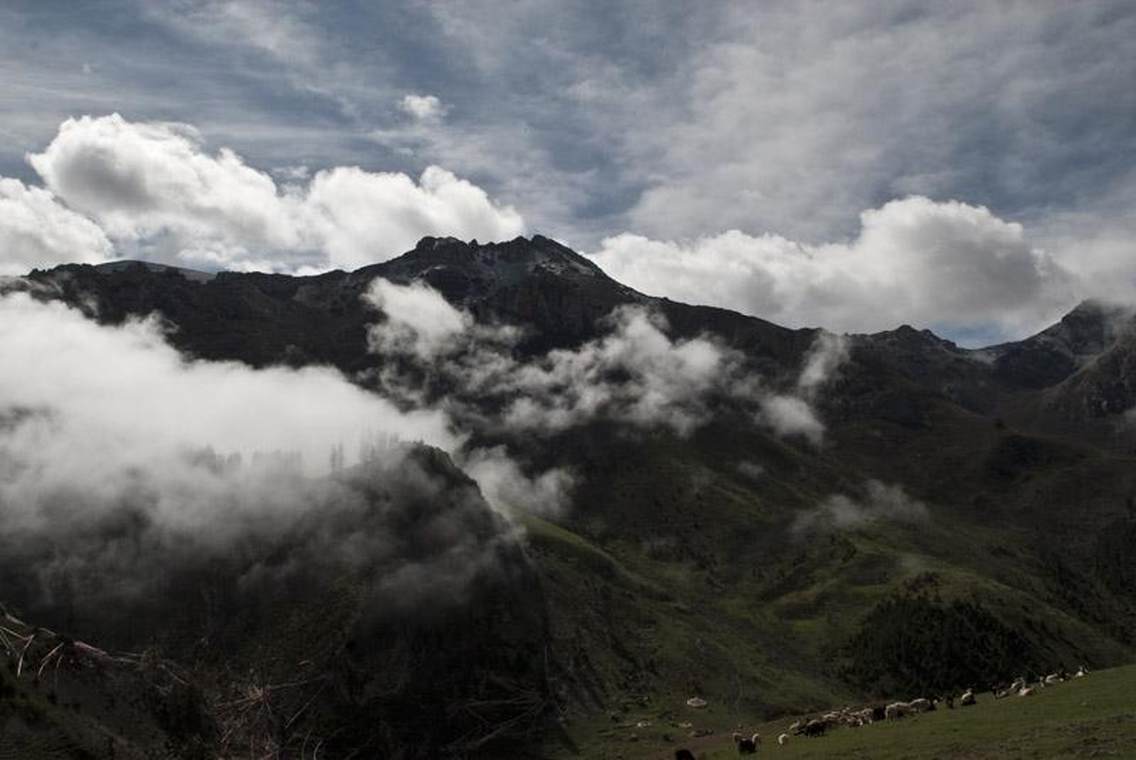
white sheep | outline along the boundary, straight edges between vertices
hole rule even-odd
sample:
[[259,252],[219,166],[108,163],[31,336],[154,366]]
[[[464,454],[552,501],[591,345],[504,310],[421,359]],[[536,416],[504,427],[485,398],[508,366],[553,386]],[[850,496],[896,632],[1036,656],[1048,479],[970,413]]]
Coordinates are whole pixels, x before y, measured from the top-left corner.
[[886,706],[885,711],[885,716],[887,720],[897,720],[905,717],[912,711],[907,702],[895,702]]
[[976,704],[976,698],[972,689],[968,688],[961,696],[959,700],[960,706],[972,706]]
[[789,740],[791,734],[787,733],[781,733],[778,737],[777,741],[779,746],[785,746]]

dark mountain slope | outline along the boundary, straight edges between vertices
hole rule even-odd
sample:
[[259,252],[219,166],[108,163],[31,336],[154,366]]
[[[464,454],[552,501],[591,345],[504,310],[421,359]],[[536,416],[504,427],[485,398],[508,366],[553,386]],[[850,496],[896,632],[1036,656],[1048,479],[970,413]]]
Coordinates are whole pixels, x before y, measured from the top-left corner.
[[[813,402],[827,429],[822,445],[774,435],[739,406],[716,400],[708,421],[687,436],[597,418],[561,431],[494,432],[486,438],[536,470],[561,465],[578,477],[572,508],[553,518],[525,516],[525,549],[542,596],[505,588],[502,605],[547,606],[547,620],[518,626],[526,642],[537,629],[546,640],[550,689],[571,743],[605,728],[620,743],[641,718],[731,728],[739,719],[837,703],[873,693],[927,686],[870,648],[848,648],[888,619],[888,640],[922,619],[960,627],[970,609],[999,640],[1018,642],[1021,658],[1003,666],[1119,663],[1136,653],[1136,599],[1131,558],[1121,539],[1135,529],[1136,460],[1080,422],[1096,393],[1111,399],[1105,421],[1115,429],[1129,398],[1129,345],[1113,311],[1086,304],[1049,330],[1024,341],[973,352],[911,327],[848,339],[849,356]],[[791,389],[817,331],[787,329],[733,312],[648,298],[613,281],[579,255],[543,237],[483,245],[430,237],[402,257],[352,273],[333,272],[315,277],[222,273],[208,281],[165,270],[69,266],[29,276],[37,292],[87,308],[105,323],[158,312],[176,328],[170,339],[189,355],[266,364],[332,363],[352,377],[387,360],[366,353],[366,327],[379,316],[359,299],[374,277],[426,282],[485,322],[506,322],[528,331],[519,353],[537,356],[552,347],[575,346],[605,333],[612,308],[639,303],[664,314],[673,338],[709,334],[743,354],[747,373],[771,387]],[[956,652],[936,666],[933,685],[946,688],[974,668]],[[445,662],[477,657],[480,640],[458,646],[435,639]],[[684,701],[697,693],[712,702],[708,713],[691,714]],[[379,661],[389,642],[380,636],[368,639]],[[894,620],[894,610],[911,611],[912,620]]]
[[[44,638],[33,628],[0,624],[0,644],[8,671],[0,685],[0,713],[40,715],[40,723],[15,732],[0,723],[0,739],[28,735],[29,748],[58,736],[67,757],[193,757],[301,756],[318,744],[329,757],[510,757],[546,727],[555,710],[549,658],[547,605],[539,578],[521,546],[471,482],[441,451],[414,447],[315,482],[283,472],[275,476],[286,490],[306,492],[312,506],[302,514],[277,513],[269,531],[251,530],[228,541],[219,529],[205,541],[157,523],[144,509],[145,489],[125,493],[106,515],[90,518],[87,531],[6,534],[0,554],[0,585],[7,600],[27,618],[60,633]],[[83,719],[54,714],[58,700],[82,705]],[[90,732],[127,737],[91,747]],[[72,650],[78,637],[101,648]],[[80,503],[71,508],[95,512],[97,505]],[[54,757],[31,749],[23,758]],[[73,572],[57,566],[62,555]],[[163,720],[175,708],[185,714]]]
[[1108,350],[1126,330],[1134,317],[1131,309],[1087,300],[1062,318],[1060,322],[1036,335],[1021,341],[992,347],[985,352],[994,356],[995,371],[999,379],[1008,384],[1026,388],[1043,388],[1055,385],[1073,374],[1093,359]]
[[795,361],[811,341],[812,331],[794,331],[725,310],[692,306],[646,297],[612,280],[587,259],[546,238],[538,237],[481,245],[452,239],[424,238],[415,249],[395,259],[350,273],[338,271],[310,277],[222,272],[209,279],[172,268],[158,268],[138,262],[111,266],[65,265],[49,271],[35,271],[27,278],[39,292],[79,305],[102,322],[116,324],[131,316],[158,314],[176,329],[169,339],[180,349],[200,358],[240,360],[253,365],[327,363],[351,373],[375,361],[366,351],[366,327],[377,314],[359,299],[375,276],[402,284],[413,280],[424,281],[481,320],[524,326],[530,337],[520,346],[524,353],[539,353],[554,347],[573,346],[602,334],[604,318],[616,307],[629,304],[654,305],[669,319],[677,336],[694,336],[710,329],[755,354],[782,362]]

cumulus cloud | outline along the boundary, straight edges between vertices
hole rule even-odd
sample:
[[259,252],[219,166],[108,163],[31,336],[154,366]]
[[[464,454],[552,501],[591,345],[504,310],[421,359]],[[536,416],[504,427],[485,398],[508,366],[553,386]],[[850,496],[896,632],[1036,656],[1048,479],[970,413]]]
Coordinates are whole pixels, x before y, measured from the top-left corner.
[[822,330],[817,332],[813,342],[806,354],[792,393],[771,393],[762,396],[758,419],[783,437],[801,437],[816,445],[822,444],[826,428],[813,406],[824,387],[836,377],[842,364],[849,358],[848,339]]
[[[511,430],[554,432],[583,424],[602,416],[644,426],[667,426],[684,435],[705,420],[710,397],[742,385],[739,355],[708,337],[674,340],[666,335],[667,325],[662,316],[639,307],[619,307],[607,318],[608,334],[572,349],[560,349],[526,360],[515,358],[514,349],[521,332],[508,326],[483,326],[424,284],[399,285],[376,278],[365,297],[386,313],[386,319],[372,326],[368,342],[375,353],[413,358],[446,379],[446,387],[458,388],[475,398],[498,398],[502,409],[495,423]],[[394,393],[416,395],[413,378],[388,374],[385,384]]]
[[729,349],[706,337],[673,340],[666,335],[667,324],[661,316],[637,307],[621,307],[610,316],[610,333],[575,349],[554,350],[539,360],[527,363],[501,379],[508,387],[520,394],[507,409],[504,420],[512,427],[522,429],[561,430],[601,416],[626,420],[644,426],[665,425],[682,434],[688,433],[708,418],[707,402],[715,391],[725,391],[738,373],[738,358]]
[[[380,379],[386,392],[414,403],[423,403],[424,379],[431,379],[447,391],[446,406],[455,417],[474,419],[479,426],[541,434],[555,433],[600,419],[617,420],[645,428],[664,427],[685,436],[709,420],[715,403],[722,400],[743,405],[758,423],[785,437],[800,436],[817,445],[823,439],[824,426],[811,405],[824,383],[829,381],[848,354],[843,338],[821,332],[806,357],[795,385],[778,392],[747,369],[744,356],[709,335],[677,339],[668,336],[669,327],[663,315],[643,306],[618,306],[606,319],[606,334],[575,347],[553,350],[541,356],[517,358],[515,350],[521,331],[506,325],[482,325],[423,283],[395,284],[377,277],[364,297],[385,315],[369,329],[370,349],[388,360]],[[489,398],[497,412],[488,420],[475,406]]]
[[447,109],[435,95],[427,95],[407,94],[399,101],[399,106],[402,111],[418,121],[431,122],[439,121],[445,114]]
[[817,335],[807,355],[797,383],[798,389],[805,395],[810,397],[816,394],[820,388],[832,380],[840,367],[849,357],[848,338],[821,330]]
[[[328,453],[368,432],[457,450],[462,442],[443,412],[431,409],[403,410],[349,382],[335,370],[318,367],[253,369],[239,363],[187,360],[171,347],[154,319],[103,327],[61,303],[40,301],[20,292],[0,296],[0,552],[10,594],[26,603],[54,606],[69,597],[80,611],[106,603],[151,597],[185,574],[225,566],[246,590],[337,577],[344,572],[362,573],[369,593],[389,607],[423,593],[436,602],[460,597],[470,580],[493,568],[513,531],[481,498],[475,486],[441,455],[411,444],[369,450],[365,463],[328,475]],[[474,461],[495,492],[514,501],[522,482],[502,455],[490,452]],[[531,484],[546,496],[558,486],[550,475]]]
[[560,516],[568,509],[577,478],[568,469],[559,467],[549,469],[534,475],[527,474],[514,457],[509,454],[503,445],[489,448],[478,448],[462,455],[459,460],[463,470],[476,481],[489,503],[505,514],[529,513],[546,516]]
[[353,268],[384,260],[410,249],[425,235],[452,236],[465,239],[494,240],[511,239],[525,231],[522,216],[511,207],[496,205],[482,189],[442,168],[431,166],[424,170],[417,183],[405,174],[368,172],[355,167],[340,167],[316,173],[303,200],[303,216],[311,227],[307,230],[336,267]]
[[60,204],[51,192],[41,188],[29,187],[18,180],[0,177],[0,275],[20,275],[35,267],[49,267],[64,263],[97,263],[111,257],[112,246],[102,229],[90,220]]
[[446,352],[453,347],[455,340],[473,327],[473,319],[468,313],[454,308],[434,289],[423,283],[411,283],[407,285],[397,285],[382,278],[376,278],[363,297],[386,315],[387,322],[382,328],[369,331],[371,350],[380,353],[413,353],[423,360]]
[[252,369],[235,362],[188,361],[167,343],[156,320],[134,321],[119,327],[103,327],[58,302],[42,303],[22,293],[0,296],[0,396],[9,409],[50,410],[50,426],[23,433],[47,436],[37,444],[19,447],[34,458],[27,468],[56,472],[63,481],[75,471],[113,470],[146,465],[155,458],[173,458],[190,449],[212,446],[221,452],[250,455],[285,448],[299,452],[311,473],[322,469],[331,447],[374,429],[397,433],[402,440],[418,440],[449,449],[456,441],[440,411],[401,412],[390,403],[353,385],[335,370],[321,367]]
[[406,174],[369,172],[355,167],[336,167],[316,173],[304,186],[302,174],[291,173],[294,183],[280,187],[269,173],[255,169],[229,148],[210,155],[197,131],[188,125],[153,122],[131,122],[116,114],[94,118],[87,116],[63,122],[55,139],[41,152],[27,157],[46,185],[65,205],[94,219],[114,242],[143,256],[211,268],[294,270],[356,267],[385,260],[410,248],[424,235],[454,235],[466,238],[508,239],[524,231],[523,218],[512,208],[495,204],[482,189],[436,166],[427,167],[417,182]]
[[792,526],[792,531],[797,534],[852,529],[875,522],[886,521],[905,523],[914,523],[924,521],[930,513],[924,503],[911,497],[898,485],[889,485],[877,480],[869,480],[865,485],[865,498],[857,499],[841,494],[833,494],[815,508],[798,514]]
[[778,434],[786,437],[801,436],[815,444],[819,444],[823,439],[825,427],[807,401],[797,396],[785,395],[770,395],[761,400],[761,419]]
[[51,190],[71,207],[95,218],[111,237],[136,240],[167,232],[201,245],[256,246],[263,250],[294,249],[301,244],[293,210],[283,204],[271,177],[250,167],[235,153],[225,148],[213,155],[204,152],[200,135],[188,125],[161,123],[132,123],[115,113],[107,117],[68,119],[42,153],[29,155],[28,160]]
[[606,239],[594,258],[613,277],[646,292],[695,303],[711,303],[793,325],[821,325],[843,331],[887,330],[905,322],[956,330],[980,330],[993,325],[1009,335],[1040,326],[1075,300],[1077,280],[1048,254],[1032,245],[1021,225],[1000,219],[986,209],[957,202],[937,202],[915,195],[862,213],[860,234],[849,243],[808,245],[773,235],[751,236],[735,230],[687,243],[655,241],[629,233]]

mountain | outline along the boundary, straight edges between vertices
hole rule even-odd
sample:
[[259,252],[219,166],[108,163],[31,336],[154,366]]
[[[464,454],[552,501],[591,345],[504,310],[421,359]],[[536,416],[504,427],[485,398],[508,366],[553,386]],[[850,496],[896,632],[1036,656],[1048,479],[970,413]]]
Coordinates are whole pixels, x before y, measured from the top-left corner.
[[[443,616],[355,633],[353,651],[321,654],[317,666],[345,679],[336,691],[355,711],[339,730],[371,748],[378,738],[357,733],[368,715],[384,716],[388,741],[408,758],[437,750],[418,718],[360,696],[383,690],[372,672],[395,660],[409,679],[433,660],[429,688],[403,685],[419,712],[439,717],[463,703],[471,723],[444,743],[453,756],[514,754],[612,756],[642,721],[697,723],[712,730],[871,696],[898,697],[1077,663],[1113,665],[1136,657],[1136,459],[1126,411],[1136,405],[1131,312],[1084,303],[1057,324],[1025,340],[974,351],[913,327],[844,338],[842,359],[816,391],[802,381],[825,335],[719,309],[681,304],[641,294],[611,279],[586,258],[540,236],[489,244],[428,237],[403,256],[359,270],[306,277],[224,272],[212,276],[136,263],[98,267],[68,264],[6,285],[70,303],[106,325],[156,313],[170,326],[169,340],[188,356],[257,366],[329,364],[366,387],[396,358],[368,351],[368,329],[379,313],[360,298],[376,276],[398,283],[425,282],[483,325],[512,325],[523,332],[507,357],[519,366],[555,366],[555,352],[593,350],[611,331],[611,311],[632,306],[656,314],[672,347],[703,338],[728,357],[731,375],[689,428],[639,425],[609,413],[541,429],[477,428],[470,444],[501,447],[527,473],[562,467],[575,477],[571,505],[516,516],[524,532],[507,550],[509,572],[485,583],[486,601]],[[320,614],[325,604],[356,620],[352,600],[336,601],[318,577],[306,585],[302,615],[284,625],[264,609],[233,606],[216,654],[203,661],[171,631],[174,618],[159,603],[133,641],[95,610],[82,620],[24,594],[20,612],[121,647],[162,640],[169,658],[204,675],[206,693],[237,673],[345,630]],[[822,441],[777,431],[730,388],[811,407],[825,428]],[[469,419],[492,416],[501,400],[472,398]],[[471,486],[447,460],[445,492]],[[307,727],[322,735],[337,731],[326,712]],[[215,583],[224,590],[241,568],[220,566]],[[186,639],[209,616],[189,609]],[[703,712],[685,707],[692,695],[710,702]],[[304,556],[285,544],[264,551]],[[619,369],[603,382],[627,383]]]
[[97,265],[94,267],[99,271],[105,273],[114,273],[141,268],[154,273],[172,273],[194,282],[206,282],[215,277],[215,273],[206,272],[156,263],[137,260],[121,260]]
[[103,323],[116,324],[131,316],[157,313],[179,328],[170,338],[185,353],[205,359],[234,359],[254,365],[328,363],[350,372],[367,362],[366,328],[376,313],[359,298],[375,276],[399,283],[423,281],[482,320],[526,326],[533,336],[523,349],[534,354],[556,347],[577,345],[602,333],[602,320],[620,305],[649,304],[665,314],[677,335],[695,335],[709,327],[752,353],[778,356],[799,355],[812,331],[794,331],[721,309],[689,306],[642,295],[611,279],[586,258],[549,239],[538,236],[482,246],[449,238],[424,238],[415,249],[395,259],[348,273],[340,271],[305,277],[251,273],[222,272],[215,275],[136,262],[122,262],[101,266],[67,265],[30,274],[26,280],[42,290],[85,309]]
[[1036,335],[1021,341],[992,347],[986,351],[993,359],[997,374],[1006,383],[1027,388],[1042,388],[1058,384],[1110,348],[1130,325],[1134,315],[1131,309],[1093,301],[1086,301],[1079,305],[1059,322]]
[[[127,494],[104,519],[93,518],[83,535],[4,533],[0,569],[5,596],[20,605],[22,617],[0,618],[0,653],[6,655],[0,698],[5,748],[20,757],[61,756],[86,757],[200,757],[287,756],[317,742],[329,756],[431,757],[460,748],[513,747],[541,725],[542,706],[549,698],[550,674],[544,652],[548,621],[539,581],[527,556],[468,478],[440,451],[411,445],[313,483],[280,471],[273,477],[288,489],[302,491],[312,510],[293,523],[278,513],[278,530],[246,532],[235,547],[224,547],[222,524],[189,552],[163,536],[142,508],[145,494]],[[123,564],[144,561],[128,579],[86,556],[95,551]],[[62,553],[85,574],[51,571]],[[461,547],[492,546],[485,556]],[[459,595],[450,580],[467,576]]]

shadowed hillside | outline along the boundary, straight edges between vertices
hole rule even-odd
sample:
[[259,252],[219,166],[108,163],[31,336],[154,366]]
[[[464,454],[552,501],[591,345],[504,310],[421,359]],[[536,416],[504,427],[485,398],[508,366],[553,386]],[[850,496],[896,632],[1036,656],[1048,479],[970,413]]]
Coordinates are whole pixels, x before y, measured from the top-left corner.
[[[311,277],[225,273],[210,277],[140,265],[70,266],[35,273],[6,287],[72,304],[106,325],[158,313],[172,343],[187,356],[259,366],[329,364],[366,389],[386,392],[397,378],[400,403],[442,404],[467,432],[460,453],[497,448],[527,474],[563,469],[573,480],[568,504],[504,504],[491,511],[474,484],[443,454],[423,449],[411,461],[442,485],[421,491],[399,467],[345,471],[302,493],[309,506],[296,521],[216,556],[192,552],[129,601],[101,599],[64,571],[47,597],[31,569],[59,550],[56,541],[14,540],[5,549],[4,598],[27,618],[115,651],[153,651],[189,670],[208,705],[257,703],[272,684],[304,684],[272,690],[274,722],[238,728],[292,750],[318,736],[327,746],[406,757],[512,752],[597,756],[596,741],[623,743],[638,720],[689,722],[688,698],[705,698],[714,731],[866,698],[886,698],[917,690],[987,686],[1020,670],[1084,662],[1094,667],[1130,662],[1136,649],[1136,575],[1130,553],[1136,489],[1127,363],[1131,324],[1127,313],[1088,303],[1038,337],[973,351],[914,328],[837,339],[818,330],[790,330],[750,316],[647,297],[611,280],[588,260],[544,237],[486,245],[429,237],[401,258],[352,272]],[[525,386],[472,384],[489,355],[511,377],[529,377],[623,350],[606,338],[628,325],[612,318],[629,306],[654,318],[634,325],[663,347],[660,356],[715,350],[714,388],[664,423],[610,411],[526,425],[497,424]],[[486,331],[515,330],[488,355],[463,345],[454,373],[438,358],[376,349],[372,328],[392,318],[363,297],[375,279],[427,284]],[[460,595],[414,594],[406,584],[382,585],[394,563],[434,552],[446,563],[454,536],[471,536],[494,557]],[[359,534],[394,538],[390,563],[342,564],[337,559]],[[591,364],[588,379],[640,399],[659,391],[618,366]],[[88,533],[128,543],[145,528],[125,506]],[[213,708],[201,742],[219,742],[230,714]],[[771,408],[816,415],[798,429],[774,425]],[[434,545],[418,531],[440,514],[457,520]],[[826,340],[837,348],[821,382],[808,380]],[[549,380],[550,411],[570,390]]]

